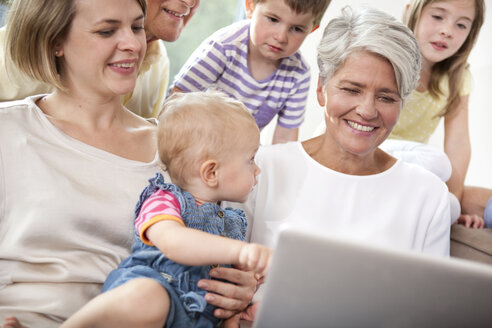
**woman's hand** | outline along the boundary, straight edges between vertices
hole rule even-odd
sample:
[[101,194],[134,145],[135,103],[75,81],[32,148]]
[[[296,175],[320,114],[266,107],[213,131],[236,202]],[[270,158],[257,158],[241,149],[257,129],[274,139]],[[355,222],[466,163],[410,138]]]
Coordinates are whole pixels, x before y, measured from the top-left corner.
[[219,267],[211,269],[210,274],[212,278],[220,279],[226,281],[202,279],[198,283],[198,287],[210,292],[205,295],[206,301],[210,304],[218,307],[213,314],[218,318],[227,319],[247,308],[253,297],[257,287],[257,280],[254,273],[242,271],[234,268]]

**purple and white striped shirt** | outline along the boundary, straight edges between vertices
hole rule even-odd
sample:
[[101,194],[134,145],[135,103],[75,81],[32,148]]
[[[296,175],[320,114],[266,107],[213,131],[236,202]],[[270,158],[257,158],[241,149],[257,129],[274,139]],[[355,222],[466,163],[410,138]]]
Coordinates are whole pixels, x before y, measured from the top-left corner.
[[221,29],[205,40],[192,54],[175,78],[173,84],[185,92],[202,91],[213,88],[221,91],[238,100],[242,101],[253,115],[260,129],[266,125],[278,114],[278,125],[288,128],[296,128],[300,126],[304,119],[305,108],[310,84],[310,70],[309,66],[302,57],[299,51],[293,55],[282,59],[276,71],[269,77],[262,81],[258,81],[253,78],[249,70],[248,63],[249,29],[250,21],[244,20]]

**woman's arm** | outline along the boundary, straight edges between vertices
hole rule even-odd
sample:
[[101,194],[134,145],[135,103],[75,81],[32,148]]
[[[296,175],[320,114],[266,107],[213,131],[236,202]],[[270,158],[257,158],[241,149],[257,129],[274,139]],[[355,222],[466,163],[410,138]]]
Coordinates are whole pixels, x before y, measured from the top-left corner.
[[449,189],[461,202],[464,188],[464,183],[471,155],[471,148],[468,123],[468,107],[469,95],[461,97],[459,106],[455,112],[445,117],[444,126],[444,150],[450,160],[452,167],[452,172],[451,177],[447,183]]

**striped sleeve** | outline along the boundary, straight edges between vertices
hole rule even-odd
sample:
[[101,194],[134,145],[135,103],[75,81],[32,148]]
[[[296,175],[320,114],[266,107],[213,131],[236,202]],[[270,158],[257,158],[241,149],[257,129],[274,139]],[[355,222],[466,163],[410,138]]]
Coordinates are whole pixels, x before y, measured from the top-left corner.
[[147,238],[145,233],[150,226],[157,222],[165,220],[173,220],[185,226],[181,217],[181,208],[178,200],[170,191],[158,190],[153,194],[144,202],[134,223],[135,228],[143,243],[153,246],[153,244]]
[[294,86],[291,90],[285,102],[285,106],[279,111],[277,123],[281,126],[287,128],[298,128],[303,123],[310,86],[310,70],[308,65],[305,69],[297,71],[297,80]]
[[200,47],[195,50],[177,75],[173,84],[177,87],[186,92],[199,91],[203,91],[215,84],[224,71],[226,66],[227,60],[224,47],[219,43],[211,39],[205,41]]

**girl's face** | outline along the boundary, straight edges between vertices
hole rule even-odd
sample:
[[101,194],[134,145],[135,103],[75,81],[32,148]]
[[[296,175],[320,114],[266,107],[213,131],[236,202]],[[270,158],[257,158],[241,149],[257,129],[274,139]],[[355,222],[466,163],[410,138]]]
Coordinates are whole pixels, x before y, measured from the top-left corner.
[[144,16],[141,8],[136,0],[77,0],[75,4],[76,8],[76,13],[69,32],[66,38],[56,49],[56,55],[61,58],[61,70],[62,78],[69,89],[76,92],[97,94],[105,97],[125,94],[132,91],[136,82],[137,74],[146,50],[146,44],[144,28]]
[[475,0],[450,0],[448,1],[439,1],[433,2],[425,6],[422,10],[419,21],[414,31],[423,57],[423,65],[431,66],[448,58],[455,54],[461,47],[466,40],[470,32],[475,16]]

